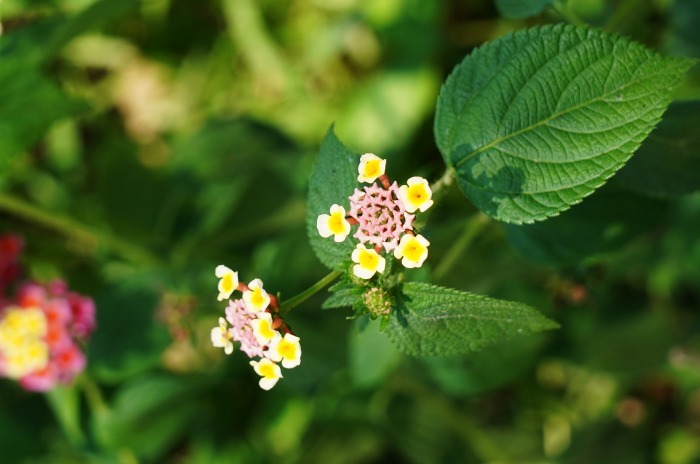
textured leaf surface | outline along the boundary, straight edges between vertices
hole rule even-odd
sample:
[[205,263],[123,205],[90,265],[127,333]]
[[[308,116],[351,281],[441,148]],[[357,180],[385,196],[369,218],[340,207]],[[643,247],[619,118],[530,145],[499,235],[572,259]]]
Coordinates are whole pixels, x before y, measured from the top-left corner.
[[404,284],[395,310],[385,331],[391,340],[403,351],[410,354],[423,356],[438,355],[453,355],[466,353],[520,334],[526,334],[556,328],[558,325],[527,305],[515,302],[498,300],[423,283],[411,282]]
[[514,33],[483,46],[465,59],[452,73],[441,90],[435,122],[435,136],[446,163],[455,167],[460,186],[466,195],[477,207],[498,220],[514,223],[530,223],[556,215],[590,194],[625,163],[657,123],[670,100],[672,91],[692,62],[687,59],[664,57],[628,40],[585,27],[556,25],[540,27]]
[[553,265],[572,265],[587,261],[622,248],[636,237],[658,225],[666,214],[666,202],[642,196],[610,186],[605,186],[584,202],[548,221],[527,225],[506,225],[507,238],[511,245],[522,255],[536,262]]
[[685,101],[671,104],[662,121],[645,141],[635,155],[620,171],[615,178],[629,188],[637,192],[659,197],[671,197],[691,193],[700,190],[700,113],[700,101]]
[[501,15],[507,18],[524,18],[536,15],[543,11],[546,7],[553,2],[550,0],[495,0],[496,7]]
[[349,261],[354,246],[352,240],[347,239],[340,243],[335,242],[333,237],[324,238],[319,235],[316,225],[318,216],[322,214],[329,214],[331,205],[338,204],[349,210],[349,198],[357,184],[357,166],[359,162],[359,156],[353,153],[343,146],[331,128],[322,143],[309,183],[307,214],[307,230],[312,248],[320,260],[330,268],[340,268],[344,262]]
[[346,307],[357,308],[363,304],[363,288],[354,285],[350,282],[346,280],[342,280],[328,289],[332,293],[324,302],[321,307],[324,309],[341,308]]

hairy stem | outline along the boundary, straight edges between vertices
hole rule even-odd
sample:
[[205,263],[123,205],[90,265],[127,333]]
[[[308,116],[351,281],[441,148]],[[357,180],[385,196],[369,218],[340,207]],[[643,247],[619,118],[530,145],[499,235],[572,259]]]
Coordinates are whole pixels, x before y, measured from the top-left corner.
[[452,167],[448,167],[442,177],[430,186],[432,192],[434,197],[439,194],[444,193],[443,189],[450,186],[454,177],[455,172]]
[[309,298],[323,289],[335,280],[342,275],[342,271],[334,270],[307,289],[291,298],[281,303],[280,306],[281,312],[287,312],[305,301]]
[[161,260],[148,251],[116,237],[100,231],[95,230],[70,218],[44,210],[26,201],[4,193],[0,193],[0,210],[25,220],[30,221],[57,232],[73,241],[87,255],[92,255],[101,247],[106,248],[134,263],[157,266],[161,265]]
[[457,262],[463,253],[467,250],[481,230],[489,223],[488,218],[485,214],[480,212],[468,218],[462,233],[446,253],[434,271],[434,276],[437,281],[447,275]]

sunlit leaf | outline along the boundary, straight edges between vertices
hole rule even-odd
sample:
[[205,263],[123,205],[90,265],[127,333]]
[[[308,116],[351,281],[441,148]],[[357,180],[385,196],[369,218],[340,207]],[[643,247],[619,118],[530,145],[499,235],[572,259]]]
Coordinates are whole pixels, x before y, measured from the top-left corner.
[[584,198],[600,186],[624,164],[656,124],[670,101],[673,89],[693,62],[686,59],[661,56],[636,43],[589,28],[557,25],[540,27],[514,33],[485,45],[466,58],[450,75],[440,94],[435,124],[435,136],[446,163],[455,168],[460,186],[466,195],[477,207],[498,220],[513,223],[530,223],[556,215]]
[[309,183],[309,189],[306,221],[309,238],[312,248],[320,260],[330,268],[338,268],[345,262],[350,260],[350,256],[354,247],[352,241],[348,240],[338,243],[334,241],[333,237],[324,238],[319,235],[316,224],[318,216],[322,214],[329,214],[330,208],[333,204],[338,204],[348,210],[349,206],[348,198],[357,184],[357,166],[360,158],[343,146],[331,128],[322,143]]

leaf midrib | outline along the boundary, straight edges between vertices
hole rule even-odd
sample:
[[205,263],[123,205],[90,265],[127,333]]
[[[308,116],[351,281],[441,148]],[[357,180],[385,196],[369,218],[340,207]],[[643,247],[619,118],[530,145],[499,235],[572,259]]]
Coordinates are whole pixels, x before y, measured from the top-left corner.
[[[635,85],[647,80],[666,74],[664,71],[652,74],[631,81],[622,86],[618,87],[595,98],[586,101],[562,111],[555,113],[549,117],[511,133],[503,137],[496,138],[495,140],[469,153],[459,160],[454,166],[457,168],[465,162],[479,154],[492,148],[516,136],[542,126],[558,118],[602,100],[613,94],[624,90],[631,85]],[[630,123],[639,119],[639,118],[629,122]],[[648,62],[650,57],[646,57]]]

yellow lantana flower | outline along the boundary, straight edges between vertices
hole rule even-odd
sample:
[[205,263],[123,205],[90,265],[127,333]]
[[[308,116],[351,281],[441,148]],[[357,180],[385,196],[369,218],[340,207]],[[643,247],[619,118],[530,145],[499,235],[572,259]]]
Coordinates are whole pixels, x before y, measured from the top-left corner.
[[301,350],[299,337],[286,333],[283,338],[279,335],[272,340],[267,356],[273,361],[282,363],[282,366],[288,369],[294,368],[300,364]]
[[364,182],[371,183],[384,174],[386,166],[386,161],[371,153],[367,153],[361,156],[358,171],[359,174],[357,178],[358,182]]
[[426,211],[429,207],[433,205],[432,192],[426,179],[419,177],[412,177],[407,180],[407,185],[404,185],[399,188],[399,197],[408,212],[412,213],[419,209],[422,212]]
[[271,314],[266,312],[262,312],[258,314],[258,318],[249,322],[253,329],[253,332],[259,344],[262,346],[268,345],[272,339],[279,335],[279,332],[272,328],[272,323],[273,323]]
[[256,373],[262,377],[259,382],[260,387],[265,390],[269,390],[274,387],[278,380],[283,377],[279,366],[266,358],[263,358],[259,361],[251,361],[250,364],[254,369]]
[[238,273],[223,265],[216,266],[215,273],[216,277],[220,278],[218,286],[219,293],[218,297],[218,301],[228,299],[231,295],[239,286]]
[[333,204],[330,209],[330,215],[324,214],[318,216],[317,223],[317,228],[320,235],[325,238],[334,235],[334,240],[337,242],[343,242],[350,232],[351,227],[349,223],[345,218],[346,214],[345,210],[341,205]]
[[226,319],[219,317],[219,326],[212,329],[210,335],[213,346],[220,348],[224,348],[225,354],[230,355],[233,351],[233,344],[231,340],[231,336],[228,329]]
[[414,268],[421,267],[428,255],[428,247],[431,243],[421,235],[414,236],[407,234],[402,236],[398,246],[394,251],[394,256],[398,259],[402,259],[403,266],[407,268]]
[[270,303],[270,297],[267,292],[263,288],[263,282],[259,279],[255,279],[248,284],[249,289],[243,293],[243,299],[248,311],[253,312],[264,312]]
[[358,277],[365,279],[369,279],[374,276],[377,272],[384,273],[386,260],[373,249],[366,249],[363,244],[358,244],[351,256],[353,262],[357,263],[353,268],[353,273]]

